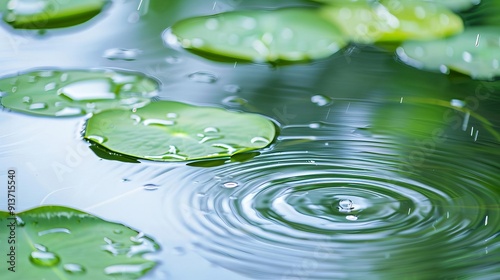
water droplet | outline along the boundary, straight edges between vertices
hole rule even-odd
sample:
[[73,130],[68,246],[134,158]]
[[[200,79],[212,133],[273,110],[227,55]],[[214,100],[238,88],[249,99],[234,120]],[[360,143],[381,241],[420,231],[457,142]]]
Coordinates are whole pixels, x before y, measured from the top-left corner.
[[205,27],[210,30],[214,30],[218,28],[219,24],[218,20],[214,18],[209,18],[205,23]]
[[470,63],[472,60],[472,54],[466,51],[465,50],[462,54],[462,59],[466,62]]
[[141,265],[136,264],[116,265],[109,266],[104,269],[104,273],[109,276],[119,276],[124,277],[122,276],[132,277],[136,278],[147,272],[151,267],[152,265],[148,263],[144,263],[146,264],[139,264]]
[[452,99],[450,103],[451,103],[451,106],[461,108],[465,107],[466,104],[465,101],[456,99]]
[[23,97],[23,101],[21,102],[29,104],[32,103],[32,98],[28,96],[24,96],[26,97]]
[[25,225],[25,223],[20,217],[16,216],[16,225],[20,227],[26,226]]
[[237,96],[229,96],[225,98],[221,101],[226,105],[231,106],[240,106],[245,105],[248,101],[244,99]]
[[55,113],[55,116],[72,116],[79,115],[83,114],[83,110],[81,108],[73,107],[66,107],[61,110]]
[[132,61],[136,59],[137,57],[141,52],[140,50],[136,49],[115,48],[113,48],[105,51],[103,55],[103,57],[108,59],[111,60],[119,60]]
[[39,110],[48,108],[48,105],[45,103],[34,103],[29,106],[30,111],[31,110]]
[[341,211],[350,211],[354,208],[353,206],[353,202],[349,199],[343,199],[339,201],[339,208],[337,208]]
[[56,233],[60,233],[71,234],[71,231],[69,229],[63,228],[55,228],[51,229],[38,232],[38,236],[42,236],[48,234]]
[[51,252],[49,252],[35,251],[30,254],[30,258],[29,258],[32,263],[36,265],[41,266],[49,267],[57,265],[60,261],[60,258],[55,254]]
[[88,138],[88,139],[93,141],[99,144],[101,144],[105,143],[108,139],[105,137],[97,135],[91,135],[86,137]]
[[117,234],[121,234],[124,232],[120,229],[116,229],[112,231],[114,232],[113,233]]
[[61,73],[60,80],[62,82],[64,82],[68,80],[69,74],[67,73],[63,73],[62,75]]
[[112,91],[112,85],[108,79],[94,79],[92,80],[88,80],[75,82],[68,85],[58,90],[58,94],[62,95],[74,101],[101,100],[108,100],[115,99],[116,95]]
[[319,123],[310,123],[309,126],[309,128],[316,129],[320,128],[322,125]]
[[148,119],[143,121],[143,124],[147,126],[152,125],[170,126],[175,124],[175,122],[170,120],[152,119]]
[[352,215],[348,215],[347,214],[346,219],[351,221],[355,221],[359,218],[356,216]]
[[241,89],[238,85],[232,84],[228,84],[223,87],[224,91],[231,93],[237,93],[241,91]]
[[176,118],[179,116],[175,113],[167,113],[166,116],[168,118]]
[[82,266],[78,264],[64,264],[63,267],[64,271],[70,274],[81,274],[85,273],[85,268]]
[[47,247],[43,246],[45,245],[38,244],[34,244],[34,247],[39,251],[46,252],[48,251]]
[[314,95],[316,96],[312,96],[311,99],[312,102],[319,106],[325,106],[331,103],[333,101],[330,98],[322,95]]
[[141,122],[141,117],[137,115],[133,114],[129,117],[133,120],[134,120],[134,124],[137,124]]
[[153,184],[149,183],[151,184],[146,184],[143,186],[145,190],[152,191],[159,189],[159,185]]
[[212,127],[208,127],[204,129],[204,133],[215,133],[219,132],[218,128]]
[[191,74],[187,77],[193,81],[201,83],[214,83],[218,80],[217,76],[211,73],[207,72],[200,71]]
[[169,56],[165,58],[165,61],[170,64],[178,64],[182,62],[182,59],[178,57],[174,56]]
[[44,88],[45,91],[50,91],[55,89],[57,85],[56,84],[55,82],[51,82],[51,83],[46,84]]
[[271,142],[267,139],[263,137],[257,136],[259,137],[254,137],[249,141],[253,144],[258,143],[262,143],[267,144]]
[[226,188],[230,189],[238,187],[240,185],[236,182],[227,182],[223,184],[223,187]]

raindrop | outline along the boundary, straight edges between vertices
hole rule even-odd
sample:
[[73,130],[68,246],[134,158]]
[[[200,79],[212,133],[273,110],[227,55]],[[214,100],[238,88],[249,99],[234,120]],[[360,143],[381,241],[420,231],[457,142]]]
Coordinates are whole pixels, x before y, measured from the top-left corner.
[[355,221],[359,218],[356,216],[352,215],[348,215],[347,214],[346,219],[351,221]]
[[226,188],[230,189],[238,187],[240,185],[236,182],[227,182],[223,184],[223,187]]
[[268,144],[270,141],[267,139],[263,137],[257,136],[259,137],[254,137],[249,141],[254,144],[256,143],[260,143],[258,142]]
[[91,80],[88,80],[76,82],[70,84],[58,90],[58,94],[63,95],[70,99],[74,101],[82,101],[99,99],[103,99],[107,100],[111,99],[115,99],[116,95],[112,92],[111,87],[112,85],[108,79],[95,79]]
[[470,53],[466,51],[465,50],[462,54],[462,57],[464,61],[470,63],[472,61],[472,57],[471,53]]
[[167,113],[166,116],[168,118],[174,118],[174,119],[178,117],[179,116],[175,113]]
[[193,81],[201,83],[214,83],[218,80],[217,76],[213,74],[208,72],[199,71],[188,75],[188,78],[192,80]]
[[354,208],[353,206],[353,202],[350,200],[348,199],[344,199],[339,201],[339,205],[338,209],[341,211],[350,211]]
[[44,88],[45,91],[50,91],[55,89],[56,88],[56,84],[55,82],[51,82],[51,83],[46,84]]
[[132,61],[136,59],[137,57],[141,52],[140,50],[136,49],[115,48],[113,48],[105,51],[103,57],[108,59],[111,60],[119,60]]
[[144,274],[147,270],[151,269],[149,264],[143,264],[139,265],[135,264],[128,264],[126,265],[115,265],[109,266],[104,269],[104,273],[107,275],[112,276],[121,276],[119,277],[128,276],[138,276]]
[[108,139],[106,137],[95,135],[89,135],[91,136],[87,136],[87,139],[91,140],[97,143],[101,144],[105,143]]
[[133,120],[134,120],[134,124],[137,124],[141,122],[141,117],[137,115],[133,114],[129,117]]
[[56,265],[60,262],[60,258],[55,254],[51,252],[49,252],[35,251],[30,254],[30,258],[29,258],[32,263],[39,266],[51,267]]
[[237,93],[241,91],[241,89],[238,85],[232,84],[228,84],[223,87],[224,91],[231,93]]
[[317,129],[321,127],[321,124],[319,123],[310,123],[309,126],[309,128],[316,129]]
[[63,73],[62,75],[61,73],[60,80],[62,82],[63,82],[67,81],[69,74],[67,73]]
[[25,223],[20,217],[16,216],[16,225],[20,227],[26,226],[25,225]]
[[42,236],[47,234],[58,233],[62,233],[71,234],[71,231],[69,229],[63,228],[55,228],[51,229],[38,232],[38,236]]
[[333,101],[330,98],[322,95],[314,95],[316,96],[312,96],[311,99],[312,102],[319,106],[325,106],[331,103]]
[[112,231],[114,232],[112,233],[119,234],[123,233],[124,232],[120,229],[116,229]]
[[34,103],[29,106],[30,111],[31,110],[39,110],[48,108],[48,105],[45,103]]
[[216,128],[214,127],[213,127],[208,127],[204,129],[204,133],[216,133],[220,131]]
[[159,189],[159,185],[153,184],[149,183],[151,184],[146,184],[143,186],[145,190],[152,191]]
[[461,108],[465,107],[466,104],[465,101],[457,99],[452,99],[450,103],[451,103],[451,106]]
[[147,126],[154,125],[158,125],[167,126],[174,125],[175,123],[175,122],[170,120],[152,119],[148,119],[143,121],[143,124]]
[[225,98],[221,101],[226,105],[231,106],[240,106],[245,105],[248,101],[244,99],[237,96],[229,96]]
[[39,251],[46,252],[48,251],[47,247],[43,246],[45,245],[38,244],[34,244],[34,247]]
[[212,18],[208,19],[205,23],[205,27],[210,30],[214,30],[218,28],[219,24],[218,20],[214,18]]
[[23,101],[21,102],[29,104],[32,103],[32,98],[28,96],[24,96],[26,97],[23,97]]
[[78,264],[64,264],[63,267],[64,271],[70,274],[81,274],[85,273],[85,268],[82,266]]
[[71,116],[80,115],[84,112],[83,111],[81,108],[73,107],[66,107],[61,110],[55,113],[55,116]]

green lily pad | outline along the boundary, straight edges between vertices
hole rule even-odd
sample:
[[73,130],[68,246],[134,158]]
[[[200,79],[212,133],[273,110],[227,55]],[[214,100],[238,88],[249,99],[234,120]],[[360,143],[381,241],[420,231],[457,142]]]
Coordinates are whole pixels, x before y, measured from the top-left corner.
[[159,86],[157,81],[138,73],[112,70],[38,70],[0,79],[0,93],[2,93],[1,104],[7,108],[25,113],[48,116],[64,117],[69,116],[77,116],[106,109],[118,107],[134,108],[141,107],[149,103],[151,97],[155,96]]
[[470,76],[475,79],[491,80],[500,75],[500,29],[496,26],[469,27],[461,34],[448,38],[432,41],[423,42],[411,41],[403,43],[401,47],[397,49],[397,53],[400,59],[407,64],[422,69],[439,71],[447,73],[448,68],[452,69]]
[[[431,2],[441,4],[447,7],[452,10],[456,11],[460,11],[468,9],[475,5],[477,5],[482,1],[480,0],[424,0],[422,1]],[[311,1],[318,2],[328,4],[340,4],[348,2],[377,2],[377,0],[313,0]],[[414,0],[417,1],[421,1],[423,0]]]
[[347,44],[337,28],[319,16],[315,10],[292,8],[270,11],[241,11],[229,12],[208,16],[189,18],[175,23],[164,35],[165,40],[168,45],[178,46],[200,54],[211,55],[247,61],[262,62],[293,62],[304,61],[328,57]]
[[402,41],[410,39],[421,40],[425,40],[449,36],[463,31],[463,23],[460,17],[453,13],[445,7],[439,4],[429,2],[414,0],[383,0],[378,2],[369,2],[365,1],[326,5],[321,8],[321,15],[340,27],[341,29],[352,41],[362,43],[369,43],[385,41]]
[[94,115],[88,120],[84,137],[92,142],[100,144],[111,151],[139,158],[160,161],[180,161],[230,156],[234,154],[265,147],[270,144],[275,135],[275,127],[272,121],[262,116],[256,114],[233,112],[218,108],[204,107],[199,107],[177,102],[167,101],[158,101],[136,110],[108,110]]
[[2,263],[2,280],[33,279],[137,279],[154,267],[156,263],[143,258],[144,253],[153,253],[159,251],[159,245],[150,238],[123,225],[106,221],[86,213],[70,208],[55,206],[42,206],[18,214],[0,211],[0,224],[2,228],[0,239],[3,255],[7,255],[7,262]]
[[104,7],[109,2],[105,0],[67,1],[51,0],[11,0],[7,2],[6,9],[3,15],[3,20],[15,28],[24,29],[47,29],[65,27],[76,25],[87,21],[99,14]]

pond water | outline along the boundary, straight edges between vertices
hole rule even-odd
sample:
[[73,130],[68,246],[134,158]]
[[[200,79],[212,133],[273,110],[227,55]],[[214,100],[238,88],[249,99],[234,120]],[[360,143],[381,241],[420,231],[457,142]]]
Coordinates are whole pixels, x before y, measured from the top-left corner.
[[[397,61],[393,47],[385,45],[349,45],[330,57],[310,63],[280,66],[233,61],[215,62],[189,53],[168,48],[163,41],[161,32],[180,19],[238,9],[317,5],[306,1],[200,1],[116,0],[93,20],[72,28],[49,30],[45,33],[14,30],[3,22],[0,31],[0,75],[6,75],[39,67],[81,69],[113,67],[141,72],[160,81],[159,99],[261,114],[275,121],[279,130],[276,139],[267,148],[226,163],[191,164],[144,161],[126,162],[117,157],[103,159],[91,150],[80,134],[87,117],[56,118],[25,115],[3,108],[0,112],[0,164],[2,181],[6,181],[4,171],[13,167],[18,173],[18,210],[24,210],[41,205],[61,205],[83,210],[107,220],[119,222],[145,233],[160,243],[161,251],[150,257],[160,263],[144,279],[346,279],[356,277],[367,279],[498,279],[500,246],[500,81],[479,81],[455,72],[444,74],[419,70]],[[468,25],[480,22],[484,9],[461,14]],[[6,201],[2,198],[0,209],[7,209]]]

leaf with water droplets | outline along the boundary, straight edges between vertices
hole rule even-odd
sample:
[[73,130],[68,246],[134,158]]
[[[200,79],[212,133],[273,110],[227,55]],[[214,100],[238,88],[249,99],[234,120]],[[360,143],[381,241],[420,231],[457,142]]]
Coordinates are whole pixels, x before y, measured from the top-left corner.
[[340,2],[322,7],[321,10],[321,15],[340,27],[341,29],[352,41],[364,43],[370,43],[380,41],[401,41],[411,39],[424,40],[444,37],[458,33],[463,30],[463,23],[460,17],[456,15],[440,4],[423,1],[413,0],[380,0],[382,1],[370,2],[365,1],[355,2]]
[[5,92],[0,101],[2,105],[13,110],[31,114],[60,117],[77,116],[106,109],[118,107],[135,108],[143,106],[149,103],[151,97],[155,96],[159,85],[157,81],[140,73],[105,69],[81,70],[64,70],[39,70],[22,73],[0,79],[0,92]]
[[[134,112],[120,109],[104,111],[94,115],[88,120],[84,137],[89,140],[102,146],[113,152],[119,153],[134,157],[160,161],[180,161],[230,156],[234,154],[262,148],[270,144],[275,135],[275,127],[272,121],[260,115],[228,111],[221,108],[199,107],[177,102],[165,101],[159,101],[138,109]],[[96,141],[96,139],[107,139],[104,141]]]
[[[470,8],[475,5],[479,4],[482,0],[425,0],[428,2],[432,2],[436,3],[441,4],[455,11],[465,10]],[[347,1],[337,0],[313,0],[311,1],[318,2],[327,4],[344,3]],[[377,0],[367,0],[373,2]],[[357,0],[352,1],[353,2]],[[414,0],[417,1],[419,0]]]
[[480,27],[470,27],[460,34],[455,36],[443,39],[425,42],[410,41],[404,43],[401,47],[397,49],[397,54],[402,61],[417,68],[446,72],[447,68],[466,74],[475,79],[481,79],[490,80],[500,76],[500,38],[499,27],[495,26],[482,26]]
[[142,258],[145,253],[156,253],[159,249],[159,245],[147,236],[123,225],[106,221],[81,211],[65,207],[55,206],[43,206],[16,214],[0,211],[0,224],[2,231],[2,238],[7,237],[2,229],[8,229],[15,235],[15,244],[7,245],[7,240],[1,243],[6,249],[10,250],[10,245],[15,246],[15,273],[2,273],[2,280],[33,279],[74,279],[136,279],[142,276],[155,266],[155,262]]
[[24,29],[46,29],[66,27],[80,24],[89,20],[99,14],[108,2],[107,0],[66,1],[50,0],[11,0],[7,2],[5,11],[3,13],[3,20],[15,28]]
[[189,18],[175,23],[164,35],[167,44],[181,47],[210,58],[232,58],[231,63],[235,59],[260,62],[277,62],[281,61],[294,62],[325,58],[336,52],[346,44],[342,36],[335,26],[318,16],[315,10],[300,8],[288,8],[271,11],[243,11],[227,12],[215,15]]

